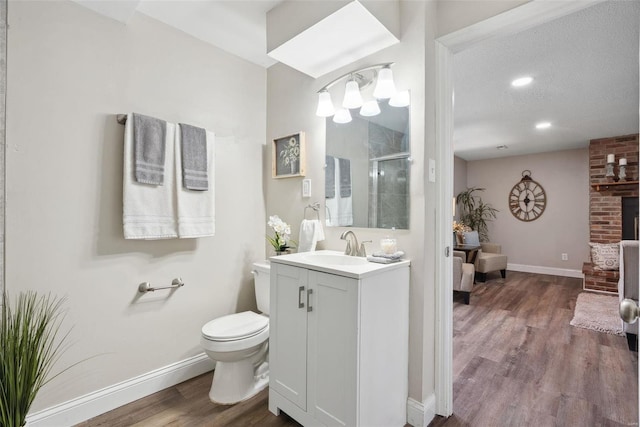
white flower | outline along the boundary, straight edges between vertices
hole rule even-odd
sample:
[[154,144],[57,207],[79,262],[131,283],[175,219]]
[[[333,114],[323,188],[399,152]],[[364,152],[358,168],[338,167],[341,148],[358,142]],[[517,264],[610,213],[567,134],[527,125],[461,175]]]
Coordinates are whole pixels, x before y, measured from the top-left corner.
[[282,223],[282,220],[276,215],[274,215],[269,217],[268,225],[273,228],[274,228],[274,230],[277,225]]
[[267,236],[267,238],[277,251],[283,246],[286,246],[290,240],[291,230],[290,225],[286,223],[276,215],[274,215],[269,217],[268,226],[272,228],[275,232],[275,236],[271,237]]

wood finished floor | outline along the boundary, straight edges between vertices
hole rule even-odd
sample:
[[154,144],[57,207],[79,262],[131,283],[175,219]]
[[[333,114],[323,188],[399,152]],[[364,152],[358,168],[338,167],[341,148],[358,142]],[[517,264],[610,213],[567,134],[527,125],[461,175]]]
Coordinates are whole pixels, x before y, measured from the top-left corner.
[[273,415],[268,409],[268,388],[248,400],[232,406],[214,404],[209,400],[208,395],[213,375],[212,372],[197,377],[128,404],[77,425],[81,427],[123,427],[127,426],[146,427],[174,426],[179,427],[215,427],[219,426],[240,427],[248,427],[252,426],[261,427],[300,427],[298,423],[283,413],[279,416]]
[[477,426],[618,426],[638,425],[637,354],[628,350],[625,338],[570,326],[577,296],[582,290],[582,279],[508,272],[506,281],[494,274],[485,284],[476,284],[472,293],[470,305],[463,305],[461,296],[454,298],[454,415],[446,419],[437,416],[430,427]]
[[[524,273],[508,272],[506,281],[498,275],[490,275],[486,284],[475,284],[469,307],[463,304],[461,295],[454,298],[454,415],[446,419],[438,417],[429,425],[433,427],[472,426],[484,427],[513,426],[620,426],[637,425],[637,353],[628,352],[625,338],[572,327],[568,324],[572,318],[577,296],[581,291],[582,280]],[[141,399],[80,424],[84,427],[157,426],[300,426],[284,414],[278,417],[268,412],[268,395],[266,391],[247,401],[234,406],[224,406],[211,403],[207,397],[213,374],[209,373]]]

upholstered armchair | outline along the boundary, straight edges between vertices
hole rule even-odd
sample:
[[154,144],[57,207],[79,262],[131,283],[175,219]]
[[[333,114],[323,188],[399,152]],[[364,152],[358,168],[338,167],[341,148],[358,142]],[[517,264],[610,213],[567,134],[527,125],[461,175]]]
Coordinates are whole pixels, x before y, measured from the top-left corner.
[[475,258],[475,270],[478,275],[478,281],[485,282],[487,273],[495,271],[500,271],[502,278],[506,278],[507,256],[501,253],[501,245],[493,243],[480,243],[478,233],[477,231],[473,231],[469,232],[465,232],[464,235],[465,244],[481,246],[481,250],[479,250]]
[[[624,240],[620,242],[620,256],[619,275],[618,292],[620,301],[626,298],[631,299],[638,303],[639,298],[638,291],[638,282],[639,242],[636,240]],[[623,331],[626,333],[629,349],[635,351],[637,346],[638,325],[638,321],[632,324],[622,321]]]
[[495,271],[500,271],[502,278],[506,278],[507,256],[501,253],[501,245],[493,243],[481,243],[482,250],[477,255],[475,265],[478,276],[478,280],[481,282],[485,282],[487,273]]
[[470,301],[470,294],[472,290],[474,282],[475,268],[473,264],[467,263],[465,261],[466,256],[465,252],[455,251],[453,253],[453,290],[462,292],[464,297],[464,302],[468,305]]

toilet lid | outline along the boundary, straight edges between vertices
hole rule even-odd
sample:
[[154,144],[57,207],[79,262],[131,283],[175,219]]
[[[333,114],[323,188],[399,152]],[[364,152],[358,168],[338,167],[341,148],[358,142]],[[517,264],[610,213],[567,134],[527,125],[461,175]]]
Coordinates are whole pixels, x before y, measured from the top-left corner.
[[260,315],[251,311],[238,313],[224,316],[213,320],[205,324],[202,328],[202,333],[207,339],[219,341],[226,341],[249,337],[258,334],[268,327],[269,319],[265,316]]

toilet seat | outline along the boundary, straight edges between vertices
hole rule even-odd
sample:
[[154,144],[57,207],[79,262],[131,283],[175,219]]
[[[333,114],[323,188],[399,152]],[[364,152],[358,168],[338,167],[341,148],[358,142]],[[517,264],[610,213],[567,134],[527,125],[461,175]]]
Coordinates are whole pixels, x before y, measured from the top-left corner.
[[202,328],[202,336],[205,340],[220,342],[225,342],[241,340],[253,337],[262,333],[269,327],[269,318],[250,311],[246,311],[240,313],[232,314],[221,317],[208,322]]

